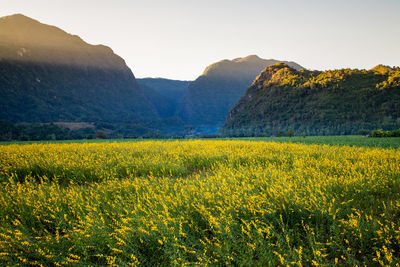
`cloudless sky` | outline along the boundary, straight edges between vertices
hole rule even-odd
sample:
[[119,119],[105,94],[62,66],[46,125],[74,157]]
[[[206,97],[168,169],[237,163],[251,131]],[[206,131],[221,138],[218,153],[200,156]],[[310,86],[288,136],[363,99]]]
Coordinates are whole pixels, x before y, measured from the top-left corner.
[[136,77],[161,77],[177,79],[194,79],[201,74],[207,65],[223,59],[230,59],[255,54],[263,58],[294,61],[307,68],[320,70],[340,68],[371,68],[378,64],[400,66],[400,0],[202,0],[18,0],[0,0],[0,17],[20,13],[45,23],[61,28],[69,33],[78,35],[87,42],[93,44],[103,44],[109,46],[126,61]]

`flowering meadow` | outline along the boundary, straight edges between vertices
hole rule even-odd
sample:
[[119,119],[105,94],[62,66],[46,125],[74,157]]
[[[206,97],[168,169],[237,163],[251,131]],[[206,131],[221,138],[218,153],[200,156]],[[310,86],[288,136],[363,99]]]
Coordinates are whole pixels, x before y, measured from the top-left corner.
[[398,266],[400,262],[400,148],[378,148],[229,140],[189,140],[185,141],[151,141],[107,143],[35,144],[0,145],[0,265],[68,266],[179,266],[183,265],[214,266],[244,266],[379,265]]

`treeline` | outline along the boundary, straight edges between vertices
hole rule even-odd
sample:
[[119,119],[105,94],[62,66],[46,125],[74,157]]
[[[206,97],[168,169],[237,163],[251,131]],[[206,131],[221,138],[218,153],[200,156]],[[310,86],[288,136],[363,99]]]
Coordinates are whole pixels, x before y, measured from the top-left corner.
[[[184,138],[188,135],[189,130],[185,129],[175,132],[168,132],[164,133],[158,130],[138,124],[118,123],[99,122],[93,123],[91,127],[89,127],[72,130],[67,127],[61,127],[54,123],[13,123],[9,121],[0,120],[0,141],[25,141],[56,140],[98,139],[113,138],[122,139],[127,138],[142,139],[161,139],[172,138],[177,139]],[[162,126],[161,124],[156,126]]]
[[[238,137],[279,137],[286,136],[290,137],[295,136],[307,136],[326,135],[323,130],[303,131],[302,132],[291,129],[285,129],[270,131],[265,131],[255,128],[222,130],[213,134],[196,134],[193,129],[186,129],[180,133],[176,132],[167,134],[138,125],[132,124],[114,124],[102,122],[93,123],[93,127],[82,128],[74,130],[65,127],[61,127],[53,123],[25,123],[15,124],[8,121],[0,121],[0,141],[25,141],[56,140],[102,139],[109,138],[115,138],[122,139],[126,138],[141,139],[167,139],[171,138],[175,139],[192,138],[198,137],[203,138]],[[371,137],[400,137],[400,129],[390,131],[381,129],[373,130],[364,130],[357,131],[354,129],[350,132],[344,133],[354,135],[358,134]]]
[[254,127],[247,127],[249,128],[233,129],[226,129],[222,128],[218,133],[214,134],[205,134],[201,136],[206,138],[227,137],[281,137],[286,136],[290,137],[295,136],[318,136],[341,135],[359,135],[371,137],[400,137],[400,128],[396,130],[384,130],[380,129],[370,130],[365,129],[357,130],[357,128],[351,129],[347,131],[343,132],[337,131],[332,131],[332,129],[323,128],[317,129],[316,128],[312,129],[303,129],[303,131],[291,129],[284,129],[264,130],[260,128]]
[[53,123],[44,124],[40,123],[27,123],[15,124],[11,122],[2,120],[4,121],[0,121],[0,141],[12,141],[16,140],[23,141],[53,140],[59,140],[82,139],[91,139],[95,138],[98,133],[92,128],[84,128],[76,130],[71,130],[67,128],[63,128]]
[[[271,127],[253,126],[236,128],[230,129],[222,128],[218,133],[219,136],[226,137],[267,137],[296,136],[300,136],[304,135],[309,136],[323,136],[346,135],[371,135],[376,128],[371,125],[364,124],[360,125],[356,125],[352,126],[351,123],[338,125],[336,126],[333,125],[329,127],[322,125],[316,125],[313,127],[294,124],[292,128],[286,127]],[[387,129],[392,129],[395,127],[384,127]]]

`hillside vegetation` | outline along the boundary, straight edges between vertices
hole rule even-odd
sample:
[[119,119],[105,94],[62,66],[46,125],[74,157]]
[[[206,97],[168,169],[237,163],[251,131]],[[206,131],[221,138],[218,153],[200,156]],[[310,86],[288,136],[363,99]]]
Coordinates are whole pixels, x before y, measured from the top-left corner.
[[247,90],[245,94],[229,113],[222,132],[228,135],[277,135],[281,132],[285,132],[291,129],[299,136],[302,132],[308,135],[358,134],[360,130],[373,130],[379,128],[390,130],[398,129],[400,125],[400,68],[392,68],[380,65],[370,70],[344,69],[319,72],[321,71],[296,70],[284,64],[276,64],[265,69]]

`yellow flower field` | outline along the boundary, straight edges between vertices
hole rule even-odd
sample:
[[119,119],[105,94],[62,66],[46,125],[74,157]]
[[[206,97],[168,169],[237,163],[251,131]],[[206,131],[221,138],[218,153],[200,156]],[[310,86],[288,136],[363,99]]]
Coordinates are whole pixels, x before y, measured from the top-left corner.
[[317,265],[384,265],[395,266],[400,264],[400,149],[391,149],[244,141],[219,141],[198,140],[194,141],[150,141],[114,143],[50,144],[13,145],[0,146],[0,265],[86,266],[123,265],[163,266],[176,265],[302,266]]

